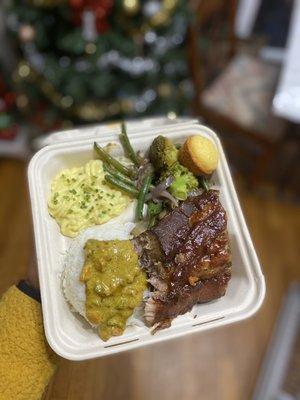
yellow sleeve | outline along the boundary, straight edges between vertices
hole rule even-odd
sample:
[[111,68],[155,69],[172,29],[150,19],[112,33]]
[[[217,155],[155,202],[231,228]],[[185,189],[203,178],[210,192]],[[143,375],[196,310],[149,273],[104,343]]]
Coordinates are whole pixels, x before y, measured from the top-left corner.
[[0,301],[0,400],[35,400],[40,399],[50,379],[55,371],[58,358],[52,351],[46,342],[44,335],[42,316],[40,304],[13,286],[5,293]]

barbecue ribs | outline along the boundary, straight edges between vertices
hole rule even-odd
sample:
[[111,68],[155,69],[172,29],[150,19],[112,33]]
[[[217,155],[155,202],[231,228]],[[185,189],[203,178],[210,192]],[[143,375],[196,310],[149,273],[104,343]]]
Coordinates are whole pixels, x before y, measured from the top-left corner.
[[231,256],[227,228],[227,220],[226,213],[219,200],[219,192],[215,190],[210,190],[200,195],[189,198],[178,207],[161,219],[156,226],[140,235],[134,239],[135,248],[140,258],[141,265],[146,271],[149,277],[149,281],[154,289],[153,294],[145,304],[145,318],[149,325],[154,325],[158,328],[170,326],[172,319],[179,315],[187,312],[197,303],[209,302],[224,295],[231,276]]

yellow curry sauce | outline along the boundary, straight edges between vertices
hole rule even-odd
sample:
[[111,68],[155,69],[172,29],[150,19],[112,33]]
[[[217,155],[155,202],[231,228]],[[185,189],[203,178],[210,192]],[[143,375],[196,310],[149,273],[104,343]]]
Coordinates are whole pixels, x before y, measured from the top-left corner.
[[86,289],[86,315],[88,320],[92,323],[98,325],[98,331],[100,338],[106,341],[111,337],[121,335],[125,328],[127,319],[133,314],[134,309],[142,302],[143,294],[146,288],[146,274],[139,268],[138,257],[130,240],[118,241],[119,240],[106,241],[101,241],[90,239],[85,243],[85,263],[81,275],[80,280],[85,283]]

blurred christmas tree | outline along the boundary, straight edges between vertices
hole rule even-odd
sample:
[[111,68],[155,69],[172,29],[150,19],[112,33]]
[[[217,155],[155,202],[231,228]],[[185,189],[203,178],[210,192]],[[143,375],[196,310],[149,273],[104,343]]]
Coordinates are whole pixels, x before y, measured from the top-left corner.
[[18,105],[24,112],[29,111],[28,115],[34,115],[34,121],[44,130],[56,128],[65,123],[81,123],[98,121],[115,118],[186,112],[192,96],[192,87],[188,77],[188,70],[186,59],[185,40],[189,16],[187,0],[13,0],[8,13],[7,24],[17,43],[21,60],[14,75],[14,80],[18,89]]

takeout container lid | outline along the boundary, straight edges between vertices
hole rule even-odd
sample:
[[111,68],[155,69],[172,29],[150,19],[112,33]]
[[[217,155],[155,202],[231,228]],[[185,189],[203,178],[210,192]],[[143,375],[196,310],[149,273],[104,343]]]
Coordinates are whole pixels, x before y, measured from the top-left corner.
[[[61,131],[55,131],[45,136],[39,137],[34,141],[34,148],[38,150],[47,145],[48,145],[83,139],[99,139],[99,134],[103,133],[105,134],[112,133],[110,134],[118,133],[120,128],[120,122],[103,123],[96,125],[91,125],[84,127]],[[195,124],[199,123],[199,119],[197,119],[186,117],[179,117],[173,118],[161,116],[162,117],[155,117],[143,119],[130,119],[126,121],[127,130],[131,132],[136,132],[142,129],[164,126],[170,126],[179,124]]]
[[[178,142],[191,134],[200,134],[210,138],[218,148],[220,156],[219,164],[213,178],[220,191],[220,198],[228,216],[228,228],[233,255],[232,277],[225,296],[212,302],[195,306],[192,311],[176,318],[170,328],[158,332],[153,336],[145,326],[128,328],[122,336],[113,338],[104,343],[79,315],[72,312],[62,293],[60,279],[66,253],[72,240],[61,235],[56,223],[48,214],[47,203],[50,193],[51,180],[62,169],[83,164],[93,157],[92,147],[95,139],[101,144],[118,141],[119,126],[105,128],[105,126],[85,128],[67,132],[67,139],[56,143],[51,139],[48,144],[35,154],[29,165],[28,174],[40,284],[45,332],[48,341],[53,350],[63,357],[72,360],[84,360],[108,355],[177,337],[190,333],[218,327],[242,320],[254,314],[261,306],[265,293],[265,282],[257,256],[244,219],[221,143],[216,134],[210,129],[200,124],[195,120],[186,120],[169,124],[159,124],[157,120],[153,125],[145,126],[132,123],[127,129],[134,147],[141,150],[147,148],[155,136],[163,133]],[[56,136],[66,134],[55,132]]]

